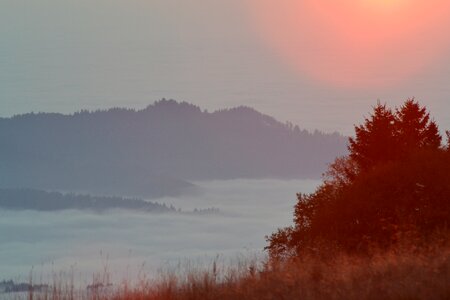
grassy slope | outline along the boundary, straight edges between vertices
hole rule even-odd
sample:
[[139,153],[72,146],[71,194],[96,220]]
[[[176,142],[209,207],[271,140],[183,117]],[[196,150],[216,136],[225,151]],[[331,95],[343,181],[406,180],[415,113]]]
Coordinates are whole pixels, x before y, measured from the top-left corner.
[[[102,299],[124,300],[135,299],[160,300],[224,300],[247,299],[251,300],[278,299],[407,299],[450,299],[450,238],[450,234],[441,235],[425,247],[417,248],[411,241],[387,252],[379,252],[369,256],[358,256],[339,255],[322,258],[306,256],[295,261],[266,263],[255,261],[240,262],[233,267],[214,262],[207,268],[194,269],[188,268],[172,272],[163,272],[157,280],[150,280],[144,277],[137,283],[126,282],[106,289],[101,288],[102,279],[98,278],[96,282],[100,288],[88,291],[74,292],[73,287],[69,282],[55,282],[48,293],[35,293],[25,297],[29,299]],[[106,273],[102,278],[109,278]]]

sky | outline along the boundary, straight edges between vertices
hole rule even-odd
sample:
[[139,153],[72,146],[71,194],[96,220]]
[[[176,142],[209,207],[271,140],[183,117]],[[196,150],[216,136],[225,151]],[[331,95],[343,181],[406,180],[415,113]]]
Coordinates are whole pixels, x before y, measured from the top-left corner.
[[429,108],[434,118],[443,129],[450,128],[450,84],[450,22],[446,20],[450,7],[444,0],[398,0],[388,1],[362,0],[318,1],[232,0],[222,1],[202,0],[1,0],[0,6],[0,116],[6,117],[33,111],[70,113],[82,109],[102,109],[120,106],[140,109],[164,97],[193,103],[209,110],[246,105],[284,121],[290,121],[305,129],[352,134],[354,125],[363,121],[377,100],[396,106],[409,97],[414,97]]

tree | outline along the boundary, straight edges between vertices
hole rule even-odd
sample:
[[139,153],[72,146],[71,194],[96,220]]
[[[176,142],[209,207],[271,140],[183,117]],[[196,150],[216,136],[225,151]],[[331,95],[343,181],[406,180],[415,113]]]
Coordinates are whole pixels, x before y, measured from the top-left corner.
[[436,123],[430,119],[429,113],[413,99],[409,99],[393,113],[391,109],[378,103],[370,117],[365,119],[364,125],[355,126],[355,138],[350,138],[349,155],[337,158],[324,175],[324,183],[311,195],[298,194],[294,214],[294,225],[278,231],[266,239],[270,244],[266,247],[272,257],[282,257],[295,255],[313,249],[328,253],[333,249],[356,252],[367,251],[374,245],[378,247],[389,247],[398,241],[398,237],[412,232],[423,237],[437,230],[448,227],[450,218],[450,150],[441,146],[441,138]]
[[431,119],[425,107],[421,107],[418,102],[412,98],[405,101],[405,103],[393,113],[391,109],[387,108],[385,104],[378,103],[374,108],[373,112],[370,118],[366,118],[364,124],[359,126],[355,126],[355,138],[349,138],[349,144],[350,157],[358,166],[360,171],[366,171],[378,164],[400,159],[420,149],[429,148],[436,149],[441,146],[442,137],[439,134],[438,126]]
[[439,134],[438,127],[434,121],[430,120],[430,116],[425,107],[421,107],[414,99],[408,99],[400,108],[396,110],[395,131],[397,140],[396,142],[397,146],[400,150],[402,155],[405,155],[415,149],[426,148],[438,149],[441,145],[442,138]]
[[449,151],[450,153],[450,131],[448,130],[447,129],[445,133],[447,138],[447,143],[446,147],[447,151]]
[[355,138],[350,138],[349,143],[350,159],[355,162],[362,171],[370,169],[374,165],[392,160],[397,157],[395,126],[395,121],[396,119],[391,109],[387,108],[385,104],[378,103],[373,109],[373,113],[370,118],[366,118],[364,124],[355,127]]
[[359,172],[358,166],[353,159],[348,156],[343,156],[341,157],[337,157],[334,162],[330,164],[327,171],[323,174],[324,182],[329,185],[337,187],[343,187],[348,185],[352,183],[355,179]]

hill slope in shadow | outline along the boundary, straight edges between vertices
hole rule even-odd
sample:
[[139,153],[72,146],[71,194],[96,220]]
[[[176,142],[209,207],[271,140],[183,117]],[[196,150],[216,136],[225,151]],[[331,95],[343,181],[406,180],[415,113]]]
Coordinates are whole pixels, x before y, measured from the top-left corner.
[[346,138],[338,134],[311,133],[290,124],[284,124],[249,107],[240,107],[212,112],[202,111],[199,107],[186,103],[163,99],[142,110],[115,108],[104,111],[81,111],[71,115],[52,113],[32,113],[0,119],[0,187],[7,188],[23,187],[150,197],[174,196],[196,188],[188,181],[201,180],[246,178],[318,178],[327,163],[346,151]]

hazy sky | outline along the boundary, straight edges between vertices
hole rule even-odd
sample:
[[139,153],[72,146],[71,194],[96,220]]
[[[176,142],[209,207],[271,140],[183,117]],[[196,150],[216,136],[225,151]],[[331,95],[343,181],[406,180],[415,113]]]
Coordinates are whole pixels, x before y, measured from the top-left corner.
[[[326,1],[300,1],[288,0],[279,5],[276,0],[225,0],[1,0],[0,5],[0,116],[6,116],[33,111],[72,112],[81,109],[108,108],[114,106],[141,108],[163,97],[191,102],[209,110],[246,104],[283,121],[290,120],[304,128],[351,133],[353,124],[359,123],[378,99],[396,105],[406,98],[414,96],[429,108],[441,127],[450,128],[450,51],[445,48],[450,37],[450,22],[431,24],[431,20],[439,20],[438,12],[447,16],[450,10],[442,0],[395,1],[396,6],[378,7],[369,0],[342,0],[338,10]],[[357,2],[370,7],[345,10],[346,6]]]

